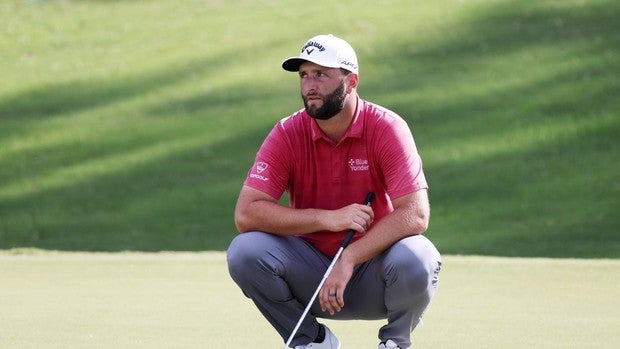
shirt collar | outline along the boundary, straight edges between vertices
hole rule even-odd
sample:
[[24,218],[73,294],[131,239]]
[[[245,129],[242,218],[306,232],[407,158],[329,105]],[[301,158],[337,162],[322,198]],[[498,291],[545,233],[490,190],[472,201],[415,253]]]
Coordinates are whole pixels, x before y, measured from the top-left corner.
[[[362,137],[363,133],[363,113],[361,113],[362,105],[363,101],[358,95],[356,98],[356,109],[354,113],[353,120],[343,138],[343,140],[347,138],[358,138]],[[324,134],[321,130],[316,121],[316,120],[308,116],[310,119],[311,124],[312,140],[315,141],[322,138],[329,140]],[[306,113],[304,109],[304,113]]]

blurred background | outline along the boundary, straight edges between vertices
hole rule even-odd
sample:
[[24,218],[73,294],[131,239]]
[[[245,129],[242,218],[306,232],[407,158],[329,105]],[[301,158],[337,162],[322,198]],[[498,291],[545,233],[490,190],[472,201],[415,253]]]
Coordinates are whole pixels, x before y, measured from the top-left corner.
[[258,147],[275,122],[301,108],[297,76],[280,69],[281,60],[297,53],[308,37],[330,32],[352,43],[360,62],[360,96],[400,113],[412,128],[429,183],[433,216],[427,234],[444,254],[604,258],[620,258],[620,34],[620,3],[614,0],[525,1],[495,0],[379,1],[364,4],[351,0],[318,2],[251,0],[222,1],[5,0],[0,3],[0,249],[29,248],[81,251],[182,251],[225,250],[236,232],[232,218],[236,197]]

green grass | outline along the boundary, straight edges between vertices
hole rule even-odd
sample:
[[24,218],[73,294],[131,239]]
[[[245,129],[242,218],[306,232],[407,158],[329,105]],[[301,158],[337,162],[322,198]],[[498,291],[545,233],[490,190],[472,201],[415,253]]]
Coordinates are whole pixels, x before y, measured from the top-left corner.
[[401,113],[412,126],[430,185],[433,211],[429,235],[444,254],[620,258],[620,185],[620,145],[620,38],[617,34],[620,6],[613,0],[570,1],[448,0],[428,2],[394,1],[360,6],[352,0],[312,4],[300,1],[5,1],[0,2],[0,203],[0,249],[19,247],[91,251],[224,250],[235,233],[232,215],[237,192],[264,136],[278,119],[300,108],[296,76],[282,71],[278,64],[313,34],[331,32],[348,39],[357,49],[361,67],[360,95]]
[[[192,253],[69,253],[13,250],[0,253],[0,279],[2,283],[0,290],[0,347],[25,349],[44,348],[218,348],[222,347],[263,349],[283,347],[283,342],[228,276],[223,253],[214,252]],[[421,348],[546,348],[614,348],[620,345],[616,322],[620,315],[620,260],[535,259],[447,256],[444,261],[439,290],[424,318],[424,325],[413,333],[414,343]],[[343,342],[343,348],[375,348],[380,321],[325,321]]]

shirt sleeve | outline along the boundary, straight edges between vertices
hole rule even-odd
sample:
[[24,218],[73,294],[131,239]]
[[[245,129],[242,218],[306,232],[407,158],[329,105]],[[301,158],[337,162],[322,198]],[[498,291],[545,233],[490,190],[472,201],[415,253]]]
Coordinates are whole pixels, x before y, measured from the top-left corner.
[[380,132],[381,145],[379,148],[379,156],[387,193],[393,199],[409,194],[422,189],[427,189],[428,185],[423,170],[422,161],[417,149],[412,133],[404,119],[396,117]]
[[262,191],[278,200],[286,190],[290,175],[290,162],[293,156],[289,143],[283,130],[279,122],[272,130],[262,144],[257,153],[254,163],[249,171],[244,184],[255,189]]

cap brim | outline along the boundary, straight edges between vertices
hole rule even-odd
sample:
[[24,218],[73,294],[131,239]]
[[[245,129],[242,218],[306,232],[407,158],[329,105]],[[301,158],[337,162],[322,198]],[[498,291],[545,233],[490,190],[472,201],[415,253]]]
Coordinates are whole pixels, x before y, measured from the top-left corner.
[[299,58],[300,57],[291,57],[282,62],[282,67],[283,69],[291,72],[295,72],[299,71],[299,68],[302,63],[307,62],[308,62],[308,60]]
[[299,71],[300,65],[304,63],[309,62],[314,63],[321,66],[331,68],[340,68],[340,66],[331,64],[317,60],[313,60],[304,58],[296,57],[291,57],[282,62],[282,68],[288,71],[295,72]]

